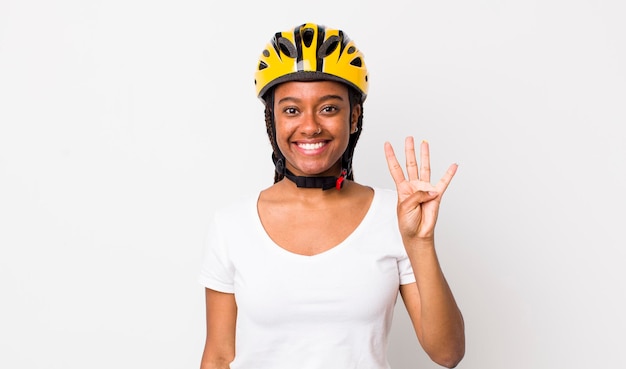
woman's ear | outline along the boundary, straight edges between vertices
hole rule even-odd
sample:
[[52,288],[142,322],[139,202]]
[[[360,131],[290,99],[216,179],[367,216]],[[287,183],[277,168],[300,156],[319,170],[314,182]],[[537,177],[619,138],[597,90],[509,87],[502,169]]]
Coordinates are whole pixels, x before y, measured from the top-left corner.
[[361,114],[361,106],[360,104],[356,104],[353,108],[351,113],[351,117],[350,132],[352,134],[357,132],[358,128],[357,126],[359,118]]

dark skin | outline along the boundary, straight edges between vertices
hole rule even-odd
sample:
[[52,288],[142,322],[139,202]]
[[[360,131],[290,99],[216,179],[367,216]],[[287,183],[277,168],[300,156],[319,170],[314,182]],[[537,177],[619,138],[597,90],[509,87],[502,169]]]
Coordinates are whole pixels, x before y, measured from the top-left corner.
[[[360,114],[360,106],[350,109],[347,88],[341,84],[332,82],[283,83],[275,89],[275,102],[276,142],[286,159],[287,167],[294,175],[307,176],[339,176],[341,168],[341,157],[347,146],[350,133],[355,131],[357,121]],[[323,252],[337,245],[349,235],[359,224],[369,208],[373,195],[370,188],[348,181],[341,191],[322,191],[318,189],[297,188],[292,181],[284,179],[261,193],[258,205],[259,215],[266,230],[275,243],[291,252],[304,255],[312,255]],[[324,237],[320,237],[319,229],[324,229]],[[307,213],[306,217],[298,216]]]
[[[416,282],[400,286],[400,292],[421,345],[434,362],[446,367],[455,367],[464,355],[464,330],[462,317],[440,267],[434,246],[434,230],[442,197],[457,169],[453,164],[435,186],[430,184],[429,150],[427,142],[420,145],[421,169],[417,162],[413,140],[410,136],[405,142],[406,178],[390,144],[385,143],[385,153],[389,169],[398,191],[398,222],[404,245],[415,272]],[[274,104],[277,144],[286,159],[287,168],[298,176],[339,176],[341,168],[341,156],[347,147],[350,134],[354,132],[361,107],[350,108],[347,89],[343,84],[327,81],[311,82],[289,82],[276,86]],[[283,179],[260,193],[257,206],[259,217],[268,235],[276,244],[290,252],[303,255],[315,255],[335,247],[356,229],[369,209],[374,193],[372,188],[348,180],[341,191],[299,188],[288,179]],[[235,327],[237,310],[234,295],[206,289],[207,319],[207,339],[201,369],[224,369],[233,360],[235,353]]]

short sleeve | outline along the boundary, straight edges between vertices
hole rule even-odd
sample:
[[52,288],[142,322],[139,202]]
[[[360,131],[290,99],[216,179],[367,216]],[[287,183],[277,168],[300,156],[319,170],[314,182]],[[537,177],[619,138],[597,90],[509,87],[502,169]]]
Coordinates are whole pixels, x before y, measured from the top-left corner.
[[229,256],[228,248],[221,232],[216,216],[210,222],[203,246],[204,250],[203,255],[200,273],[198,279],[199,283],[207,288],[226,293],[234,293],[234,268]]
[[396,258],[400,285],[404,285],[412,283],[416,281],[410,260],[403,245],[401,235],[398,228],[397,211],[396,213],[398,196],[396,190],[376,188],[374,193],[381,198],[382,208],[381,218],[386,224],[385,232],[389,232],[390,245],[392,248],[392,252]]
[[404,285],[412,283],[416,281],[410,261],[406,252],[398,259],[398,269],[399,273],[400,285]]

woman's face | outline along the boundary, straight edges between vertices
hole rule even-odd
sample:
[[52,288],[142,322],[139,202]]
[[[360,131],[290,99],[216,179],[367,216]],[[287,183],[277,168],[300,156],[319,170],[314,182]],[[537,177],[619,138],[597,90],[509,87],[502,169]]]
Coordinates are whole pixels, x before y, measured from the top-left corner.
[[293,82],[280,83],[275,89],[274,104],[274,111],[277,145],[286,159],[286,167],[297,176],[339,176],[341,168],[340,160],[348,145],[350,133],[354,131],[360,114],[360,106],[356,105],[351,114],[347,87],[341,83],[329,81]]

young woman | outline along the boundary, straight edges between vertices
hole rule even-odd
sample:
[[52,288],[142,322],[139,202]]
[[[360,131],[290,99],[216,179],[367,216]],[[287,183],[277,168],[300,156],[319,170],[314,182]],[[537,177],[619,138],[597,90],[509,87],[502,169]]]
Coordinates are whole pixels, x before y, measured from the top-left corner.
[[287,31],[277,33],[261,54],[255,78],[257,92],[266,109],[266,124],[276,170],[274,184],[259,194],[254,194],[216,212],[209,229],[200,281],[206,288],[207,335],[201,368],[264,369],[349,369],[388,369],[387,344],[394,306],[399,292],[405,304],[421,346],[435,362],[446,367],[455,367],[464,355],[464,326],[462,317],[438,262],[434,241],[435,226],[441,199],[457,168],[454,164],[437,184],[431,185],[428,143],[420,144],[420,167],[417,162],[413,139],[409,136],[405,141],[406,176],[388,142],[384,148],[390,172],[396,186],[395,190],[368,187],[353,181],[352,156],[362,128],[363,105],[368,89],[368,77],[362,53],[342,31],[314,24],[303,24]]

